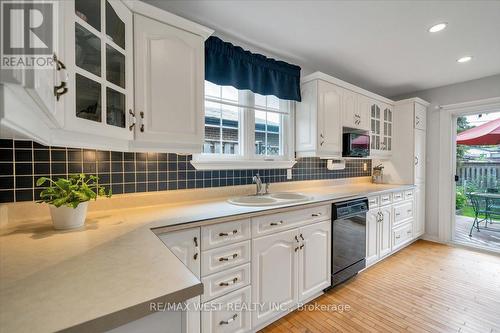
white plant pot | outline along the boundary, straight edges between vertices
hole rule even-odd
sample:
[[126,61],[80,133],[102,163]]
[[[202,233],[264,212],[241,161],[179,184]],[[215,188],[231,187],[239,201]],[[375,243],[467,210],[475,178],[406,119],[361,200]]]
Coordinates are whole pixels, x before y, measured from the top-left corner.
[[71,229],[78,228],[84,225],[87,213],[88,202],[84,202],[79,204],[76,208],[66,206],[56,207],[52,205],[50,207],[50,211],[54,227],[56,229],[62,230],[63,229]]

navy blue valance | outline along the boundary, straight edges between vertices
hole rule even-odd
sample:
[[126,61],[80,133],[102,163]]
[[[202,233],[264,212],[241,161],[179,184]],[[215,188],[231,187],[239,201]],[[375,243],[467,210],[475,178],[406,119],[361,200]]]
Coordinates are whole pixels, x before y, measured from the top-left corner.
[[301,101],[300,88],[300,67],[295,65],[265,57],[264,55],[252,53],[230,43],[223,41],[219,38],[212,36],[205,41],[205,79],[217,85],[229,85],[241,90],[247,89],[262,95],[273,95],[281,99],[288,100]]

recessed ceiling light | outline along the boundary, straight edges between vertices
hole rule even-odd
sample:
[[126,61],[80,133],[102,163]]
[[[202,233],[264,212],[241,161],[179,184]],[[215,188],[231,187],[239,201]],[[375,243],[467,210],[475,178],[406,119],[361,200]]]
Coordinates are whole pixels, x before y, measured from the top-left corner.
[[447,23],[440,23],[435,25],[430,28],[429,27],[429,32],[433,33],[438,32],[443,30],[447,27]]
[[472,56],[465,56],[463,57],[462,57],[458,59],[457,60],[458,63],[464,63],[469,61],[472,60]]

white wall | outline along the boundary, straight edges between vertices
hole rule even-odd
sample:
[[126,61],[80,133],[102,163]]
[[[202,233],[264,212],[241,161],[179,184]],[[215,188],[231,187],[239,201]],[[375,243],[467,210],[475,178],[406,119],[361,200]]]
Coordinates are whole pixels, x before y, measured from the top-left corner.
[[415,92],[390,98],[396,100],[413,97],[419,97],[431,103],[428,111],[427,124],[427,139],[426,208],[426,236],[430,239],[434,239],[448,242],[446,229],[451,227],[446,216],[441,215],[443,205],[449,206],[449,202],[445,202],[443,192],[450,190],[445,184],[450,181],[439,175],[439,168],[450,165],[449,177],[452,178],[451,162],[449,156],[449,150],[451,139],[451,115],[439,110],[439,106],[496,97],[500,97],[500,74],[471,81]]

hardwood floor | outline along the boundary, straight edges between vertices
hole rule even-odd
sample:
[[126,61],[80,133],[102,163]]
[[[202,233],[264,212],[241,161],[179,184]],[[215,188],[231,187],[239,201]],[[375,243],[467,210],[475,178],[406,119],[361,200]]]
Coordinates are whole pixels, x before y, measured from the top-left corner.
[[309,303],[319,305],[336,304],[350,305],[350,310],[342,312],[310,311],[294,311],[276,322],[265,328],[261,332],[392,332],[500,332],[500,256],[487,254],[425,241],[418,241],[413,244],[363,272],[353,279]]

